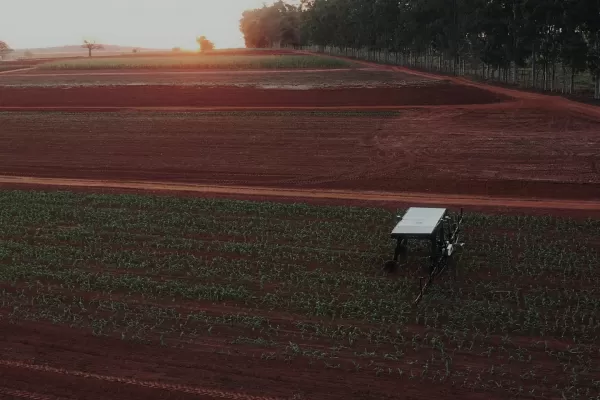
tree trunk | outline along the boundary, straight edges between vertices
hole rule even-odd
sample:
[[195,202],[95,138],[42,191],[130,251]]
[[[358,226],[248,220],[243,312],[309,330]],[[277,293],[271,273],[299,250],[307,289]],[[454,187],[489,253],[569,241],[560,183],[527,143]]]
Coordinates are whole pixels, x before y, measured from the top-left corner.
[[574,94],[575,91],[574,84],[575,70],[572,66],[571,69],[571,73],[569,85],[569,94]]
[[428,65],[429,70],[434,70],[434,53],[432,49],[430,49],[429,52],[429,67]]
[[536,87],[536,61],[535,44],[532,53],[532,68],[531,66],[532,72],[532,88],[535,89]]
[[92,49],[90,48],[88,48],[88,56],[91,57],[92,57]]
[[551,81],[551,85],[550,89],[553,93],[554,91],[555,80],[556,74],[556,64],[557,63],[553,62],[552,67]]
[[547,90],[547,73],[548,67],[547,63],[544,63],[543,74],[543,86],[542,86],[544,91]]
[[595,84],[594,99],[598,100],[599,98],[600,100],[600,71],[597,71],[595,74]]

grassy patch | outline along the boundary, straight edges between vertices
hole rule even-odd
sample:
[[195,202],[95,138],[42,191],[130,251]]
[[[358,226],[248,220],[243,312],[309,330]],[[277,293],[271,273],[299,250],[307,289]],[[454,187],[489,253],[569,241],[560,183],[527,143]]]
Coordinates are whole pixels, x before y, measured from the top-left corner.
[[217,70],[221,69],[232,70],[257,69],[296,69],[319,68],[347,68],[352,66],[351,62],[343,60],[319,56],[305,55],[199,55],[191,56],[187,55],[179,57],[108,57],[56,61],[41,65],[37,68],[53,70],[83,70],[106,69],[172,69],[195,70]]

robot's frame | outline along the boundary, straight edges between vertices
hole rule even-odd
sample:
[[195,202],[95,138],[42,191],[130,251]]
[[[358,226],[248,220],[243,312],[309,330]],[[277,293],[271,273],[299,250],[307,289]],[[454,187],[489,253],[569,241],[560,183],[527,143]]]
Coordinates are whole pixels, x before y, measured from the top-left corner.
[[401,256],[406,256],[408,249],[408,239],[426,240],[430,242],[431,251],[428,276],[420,279],[420,287],[419,294],[414,302],[415,305],[419,303],[428,289],[433,283],[436,278],[447,270],[455,268],[455,253],[465,245],[460,242],[460,234],[463,217],[463,208],[458,216],[451,216],[448,210],[444,208],[421,208],[411,207],[406,213],[397,224],[391,233],[391,237],[397,241],[393,261],[387,263],[397,267]]

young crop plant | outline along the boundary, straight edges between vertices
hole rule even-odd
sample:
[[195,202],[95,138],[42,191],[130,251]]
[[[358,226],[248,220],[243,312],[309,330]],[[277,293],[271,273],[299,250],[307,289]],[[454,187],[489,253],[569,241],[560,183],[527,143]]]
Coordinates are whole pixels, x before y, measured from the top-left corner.
[[[233,356],[266,368],[306,368],[306,373],[351,374],[359,382],[376,379],[384,386],[401,379],[436,390],[451,385],[489,397],[598,398],[600,387],[595,360],[599,353],[600,319],[596,316],[600,303],[600,246],[598,221],[552,217],[518,216],[466,212],[464,223],[465,243],[456,281],[442,275],[417,308],[411,304],[418,291],[418,271],[425,259],[419,254],[408,258],[405,266],[392,275],[381,275],[381,264],[395,247],[388,234],[397,214],[380,208],[319,206],[270,202],[152,196],[4,190],[0,196],[0,320],[43,328],[48,325],[107,339],[123,339],[126,346],[149,343],[162,351],[205,352],[227,364]],[[415,251],[426,255],[426,246],[414,246]]]

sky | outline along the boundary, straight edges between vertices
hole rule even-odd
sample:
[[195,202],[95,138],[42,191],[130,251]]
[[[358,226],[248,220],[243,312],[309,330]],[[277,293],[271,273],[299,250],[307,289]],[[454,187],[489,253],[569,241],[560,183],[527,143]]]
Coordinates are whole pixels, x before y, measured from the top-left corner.
[[95,40],[99,43],[152,48],[165,48],[180,47],[190,49],[196,48],[195,37],[204,34],[219,48],[244,47],[243,37],[239,29],[239,21],[244,10],[261,7],[263,3],[272,4],[273,0],[0,0],[0,8],[2,15],[0,22],[0,40],[7,42],[13,49],[37,48],[80,44],[85,39]]

